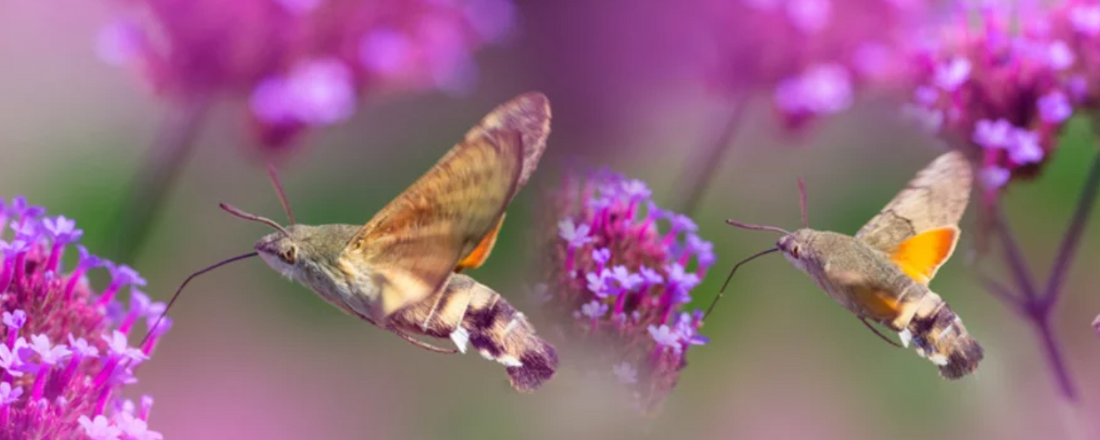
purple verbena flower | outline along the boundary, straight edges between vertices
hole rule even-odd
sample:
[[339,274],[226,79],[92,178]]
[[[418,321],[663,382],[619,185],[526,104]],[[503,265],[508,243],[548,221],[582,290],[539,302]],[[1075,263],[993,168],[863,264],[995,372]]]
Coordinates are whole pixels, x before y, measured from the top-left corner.
[[[916,107],[945,115],[935,132],[948,140],[970,140],[952,147],[972,150],[980,172],[986,205],[995,202],[1008,182],[1016,178],[1029,178],[1037,175],[1058,144],[1058,134],[1077,108],[1095,108],[1099,101],[1089,85],[1100,82],[1100,67],[1095,62],[1100,36],[1100,4],[1095,0],[1077,0],[1053,7],[1031,4],[1014,8],[995,2],[962,3],[948,21],[933,24],[923,33],[937,36],[933,43],[912,52],[910,59]],[[931,100],[925,92],[931,85],[950,93]]]
[[1072,115],[1073,109],[1065,93],[1061,91],[1055,90],[1038,99],[1037,104],[1042,119],[1047,122],[1054,124],[1059,124],[1065,121]]
[[[564,189],[552,194],[552,226],[547,242],[553,247],[547,267],[554,269],[543,282],[550,299],[543,306],[563,329],[567,341],[590,341],[598,345],[596,352],[604,354],[591,360],[590,371],[604,375],[610,372],[642,409],[655,410],[674,387],[678,376],[686,364],[687,344],[681,344],[674,330],[679,324],[675,319],[699,282],[707,266],[713,263],[713,246],[696,235],[698,227],[690,217],[661,209],[648,199],[651,194],[645,184],[602,169],[582,177],[569,178]],[[677,349],[667,350],[652,336],[650,328],[671,332]],[[572,239],[586,226],[583,242]],[[697,325],[703,316],[689,314]],[[692,344],[703,340],[692,337]]]
[[914,44],[916,32],[925,15],[926,1],[833,0],[707,0],[701,2],[704,18],[701,23],[707,57],[702,57],[703,71],[715,87],[733,97],[743,99],[752,94],[769,95],[787,130],[796,131],[815,118],[837,113],[849,108],[863,91],[888,90],[904,79],[906,49]]
[[[4,273],[0,273],[0,311],[6,332],[0,348],[0,438],[114,439],[123,440],[162,438],[158,432],[148,430],[146,412],[139,423],[116,409],[126,385],[135,381],[134,367],[149,357],[158,336],[168,329],[164,326],[154,333],[146,347],[133,348],[106,313],[120,307],[114,293],[124,285],[144,285],[145,281],[131,268],[101,260],[76,243],[82,235],[74,222],[63,216],[43,218],[44,210],[27,205],[25,198],[17,198],[4,207],[17,208],[9,238],[0,230],[0,241],[4,244],[3,263]],[[106,265],[110,269],[112,281],[103,291],[96,291],[85,275]],[[77,265],[65,274],[58,263],[60,256],[74,246],[79,254]],[[139,294],[130,300],[147,316],[155,305]],[[21,265],[25,274],[13,277],[8,269]],[[23,240],[11,240],[17,234]]]
[[472,53],[485,46],[500,42],[508,36],[518,20],[515,6],[508,0],[389,2],[382,0],[331,1],[315,0],[236,0],[228,3],[217,0],[136,0],[118,3],[120,16],[141,16],[142,20],[114,19],[101,31],[95,46],[100,57],[110,64],[133,66],[161,97],[186,104],[223,97],[245,97],[255,135],[265,152],[275,154],[294,144],[308,128],[344,122],[356,111],[360,98],[377,94],[435,89],[453,93],[467,93],[476,83],[477,67]]

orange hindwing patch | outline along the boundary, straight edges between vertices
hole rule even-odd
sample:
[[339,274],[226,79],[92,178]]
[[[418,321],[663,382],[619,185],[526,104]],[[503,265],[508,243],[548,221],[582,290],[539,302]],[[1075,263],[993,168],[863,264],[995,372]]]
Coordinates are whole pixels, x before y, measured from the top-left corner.
[[901,268],[903,272],[915,280],[926,285],[935,275],[940,266],[950,257],[954,250],[960,233],[958,228],[954,226],[945,227],[927,230],[906,240],[899,244],[890,259]]
[[473,268],[475,269],[481,266],[488,258],[496,241],[504,221],[504,215],[502,214],[496,225],[482,240],[476,248],[464,257],[456,266],[455,272],[459,272],[465,269]]

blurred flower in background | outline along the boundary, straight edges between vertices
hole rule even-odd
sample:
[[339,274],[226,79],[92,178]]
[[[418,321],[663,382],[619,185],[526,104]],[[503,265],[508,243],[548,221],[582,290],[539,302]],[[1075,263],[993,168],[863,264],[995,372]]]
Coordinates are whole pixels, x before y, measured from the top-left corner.
[[767,95],[789,129],[800,129],[815,116],[834,114],[848,109],[862,89],[899,84],[904,70],[905,50],[925,13],[925,2],[921,0],[710,0],[706,3],[711,51],[705,67],[708,83],[717,89],[740,99],[758,93]]
[[[0,275],[0,305],[2,309],[3,341],[0,345],[0,369],[4,370],[0,385],[0,437],[7,439],[26,438],[123,440],[153,440],[162,438],[160,434],[149,429],[147,422],[153,399],[144,395],[137,404],[120,396],[124,387],[137,381],[133,371],[148,359],[158,340],[172,325],[167,317],[139,348],[130,346],[128,337],[137,321],[145,319],[149,325],[164,311],[164,304],[151,302],[138,288],[146,283],[132,268],[98,258],[76,243],[84,233],[64,216],[44,217],[45,209],[28,205],[24,198],[17,197],[7,204],[0,200],[0,238],[0,247],[3,251],[3,267]],[[87,273],[102,268],[109,269],[111,280],[106,288],[98,292],[90,286]],[[64,254],[75,250],[78,255],[72,268],[66,271],[62,263]],[[115,299],[117,292],[128,287],[131,293],[128,308]]]
[[176,0],[160,1],[118,0],[121,15],[101,32],[97,44],[98,53],[106,62],[136,66],[158,94],[175,101],[208,100],[217,97],[244,98],[249,104],[249,116],[255,123],[262,146],[276,149],[288,146],[303,129],[341,123],[353,114],[359,97],[383,91],[436,89],[451,93],[468,93],[476,82],[477,68],[471,54],[484,45],[503,41],[510,33],[517,18],[514,5],[507,0],[412,0],[390,1],[368,0],[246,0],[230,2],[203,0]]
[[536,289],[541,303],[562,333],[566,343],[581,343],[597,354],[581,367],[622,385],[634,403],[642,410],[655,411],[675,386],[680,372],[686,365],[686,354],[691,346],[705,344],[707,339],[698,333],[703,313],[682,311],[682,305],[691,301],[690,293],[700,282],[715,260],[712,245],[696,236],[696,225],[689,217],[660,209],[650,199],[651,193],[645,184],[605,170],[584,177],[572,176],[564,187],[550,195],[556,227],[548,240],[550,260],[543,263],[545,283]]
[[748,102],[758,96],[766,96],[783,123],[781,134],[805,134],[810,123],[820,117],[844,112],[850,108],[862,92],[874,89],[900,91],[904,85],[908,49],[927,14],[927,2],[923,0],[702,0],[705,51],[699,63],[703,81],[728,101],[732,111],[715,129],[715,133],[682,173],[678,206],[683,212],[692,213],[737,134]]
[[930,131],[940,134],[959,147],[969,148],[980,161],[980,181],[985,191],[985,201],[992,203],[1011,178],[1033,177],[1058,146],[1058,134],[1077,106],[1084,103],[1087,97],[1087,78],[1079,66],[1085,61],[1071,45],[1080,38],[1072,32],[1062,32],[1059,28],[1070,26],[1067,22],[1054,19],[1049,12],[1025,2],[1015,6],[1008,3],[983,2],[972,4],[959,4],[949,22],[930,34],[934,36],[915,52],[912,64],[916,85],[912,95],[914,103],[904,111]]

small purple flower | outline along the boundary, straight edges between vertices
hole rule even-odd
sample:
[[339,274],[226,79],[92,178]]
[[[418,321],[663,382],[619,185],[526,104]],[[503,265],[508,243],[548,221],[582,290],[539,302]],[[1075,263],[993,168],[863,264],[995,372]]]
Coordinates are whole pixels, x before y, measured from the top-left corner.
[[1019,129],[1014,132],[1013,139],[1009,147],[1009,156],[1016,164],[1028,164],[1041,162],[1044,156],[1044,152],[1039,143],[1039,134],[1027,130]]
[[610,249],[606,248],[599,248],[593,250],[592,255],[592,259],[601,267],[605,266],[610,259],[611,255]]
[[1072,115],[1073,109],[1067,97],[1063,92],[1055,90],[1039,98],[1037,102],[1040,114],[1043,120],[1050,123],[1058,124],[1064,122]]
[[677,353],[681,350],[680,337],[676,332],[672,331],[668,325],[662,325],[659,327],[653,325],[649,325],[647,329],[651,337],[658,345],[658,346],[670,348]]
[[652,285],[660,284],[664,282],[664,278],[656,271],[650,268],[644,266],[640,268],[640,273],[646,283]]
[[355,94],[350,68],[338,59],[316,59],[303,62],[295,66],[286,76],[272,77],[258,85],[252,97],[252,109],[260,120],[269,123],[300,122],[309,125],[330,125],[347,119],[355,111]]
[[790,0],[786,2],[786,9],[787,15],[791,23],[794,27],[802,32],[809,34],[813,34],[818,32],[825,28],[830,22],[832,7],[830,0]]
[[1071,22],[1075,30],[1088,36],[1094,37],[1100,34],[1100,5],[1078,5],[1071,10],[1069,16]]
[[89,253],[87,249],[82,245],[76,245],[79,255],[78,266],[87,269],[103,267],[105,262],[100,258]]
[[91,345],[83,338],[74,338],[71,332],[68,336],[69,346],[73,354],[85,357],[93,357],[98,356],[99,352],[97,348]]
[[941,89],[948,92],[953,92],[968,79],[971,71],[971,63],[967,58],[956,57],[936,67],[934,83]]
[[560,237],[568,242],[570,248],[578,248],[592,241],[592,237],[589,237],[590,227],[588,224],[575,225],[571,218],[562,219],[558,224],[559,232]]
[[148,429],[148,425],[146,421],[139,418],[128,412],[121,412],[115,420],[116,424],[128,440],[159,440],[163,439],[163,435],[158,432],[154,431]]
[[598,272],[590,272],[586,274],[587,286],[590,291],[599,298],[605,298],[608,294],[606,281],[610,273],[606,268]]
[[127,358],[133,360],[143,360],[147,357],[139,350],[129,346],[126,335],[116,330],[110,335],[103,335],[102,339],[107,343],[107,347],[113,356],[117,356],[121,358]]
[[581,307],[581,315],[594,320],[603,316],[607,313],[609,306],[596,300],[594,300]]
[[633,384],[637,382],[637,370],[628,362],[624,361],[612,367],[612,373],[616,378],[620,384]]
[[95,416],[94,420],[83,414],[78,420],[88,437],[93,440],[119,440],[122,431],[108,420],[105,416],[101,415]]
[[1011,172],[1007,169],[995,166],[982,169],[980,173],[980,178],[985,188],[992,189],[997,189],[1002,187],[1007,183],[1011,176]]
[[652,193],[646,184],[640,180],[634,179],[630,179],[622,182],[622,194],[632,201],[644,200],[651,197]]
[[0,251],[7,257],[14,257],[25,252],[30,249],[31,243],[24,240],[17,239],[10,242],[7,242],[0,240]]
[[915,103],[925,106],[931,106],[936,103],[939,98],[940,92],[935,88],[927,86],[918,86],[913,93]]
[[76,224],[74,220],[68,219],[64,216],[59,216],[54,219],[48,218],[43,219],[42,223],[44,227],[56,244],[65,245],[79,240],[84,231],[75,228]]
[[849,73],[845,68],[839,65],[830,64],[812,66],[797,76],[779,83],[775,92],[775,101],[778,107],[786,112],[794,114],[803,113],[814,113],[827,114],[834,113],[847,109],[851,104],[854,96],[853,87]]
[[11,405],[17,401],[23,393],[22,387],[15,386],[13,389],[12,384],[3,381],[0,385],[0,405]]
[[704,267],[709,267],[713,265],[716,259],[713,249],[713,243],[703,240],[697,235],[693,233],[687,235],[686,240],[685,254],[695,254],[699,266]]
[[31,336],[31,342],[29,348],[40,356],[40,360],[43,364],[54,365],[71,355],[71,352],[65,344],[52,345],[49,337],[39,334]]
[[17,331],[23,327],[27,320],[27,315],[23,310],[18,309],[11,312],[3,311],[2,319],[3,323],[11,330]]
[[1015,129],[1010,122],[1004,119],[999,119],[995,121],[985,120],[979,120],[975,125],[974,131],[972,139],[976,144],[986,148],[1004,148],[1008,146],[1012,140]]
[[1047,50],[1047,60],[1049,64],[1053,69],[1061,71],[1070,68],[1076,60],[1076,56],[1070,47],[1064,41],[1058,40],[1051,43]]
[[668,284],[675,285],[684,290],[690,290],[697,286],[701,281],[696,274],[687,272],[684,267],[678,263],[672,263],[667,268],[668,280]]
[[675,214],[670,217],[671,227],[674,230],[678,232],[696,232],[698,228],[695,222],[691,218],[686,215],[680,214]]
[[617,283],[620,289],[628,291],[632,290],[642,283],[643,279],[639,274],[630,272],[624,265],[616,265],[611,271],[611,275]]
[[111,274],[112,280],[112,285],[121,285],[146,286],[146,280],[139,275],[138,272],[129,266],[125,265],[118,265],[108,262],[107,266]]
[[15,377],[19,377],[23,375],[22,369],[24,365],[23,359],[19,352],[28,345],[23,337],[19,337],[11,347],[5,344],[0,345],[0,368],[6,370],[8,375]]

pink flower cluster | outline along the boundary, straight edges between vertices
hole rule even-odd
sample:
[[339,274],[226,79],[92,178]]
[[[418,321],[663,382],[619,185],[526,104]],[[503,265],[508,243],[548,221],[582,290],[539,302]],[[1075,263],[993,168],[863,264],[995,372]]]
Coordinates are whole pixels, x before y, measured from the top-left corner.
[[[144,395],[137,404],[120,396],[124,387],[137,381],[133,371],[149,358],[158,340],[172,325],[167,317],[141,347],[130,346],[129,336],[138,320],[147,320],[147,326],[164,311],[164,304],[151,302],[138,288],[146,283],[133,269],[98,258],[76,243],[83,234],[73,221],[62,216],[45,218],[45,209],[28,205],[23,197],[16,197],[9,204],[0,199],[0,247],[3,263],[0,273],[0,306],[3,328],[0,352],[0,439],[41,438],[45,439],[156,440],[163,437],[146,425],[153,398]],[[104,268],[110,272],[111,280],[107,287],[97,291],[90,284],[86,274]],[[79,254],[74,266],[67,270],[61,266],[64,254],[74,250]],[[128,286],[131,292],[128,308],[114,298],[117,293]]]
[[1095,107],[1100,58],[1100,2],[1073,0],[1050,10],[1028,2],[1015,6],[1007,3],[985,2],[959,7],[949,22],[939,27],[922,49],[915,52],[913,64],[916,87],[913,92],[913,106],[906,111],[924,126],[958,144],[969,145],[980,159],[980,179],[986,191],[986,200],[992,202],[1011,179],[1033,177],[1057,147],[1059,131],[1076,110]]
[[902,78],[905,48],[924,12],[924,0],[707,0],[705,6],[706,29],[710,44],[709,65],[706,69],[710,82],[721,89],[741,97],[762,91],[771,95],[773,104],[790,128],[797,128],[816,116],[838,113],[849,108],[857,96],[857,92],[869,86],[888,87]]
[[478,69],[472,58],[473,51],[486,44],[503,41],[509,34],[517,17],[514,5],[507,0],[262,0],[118,0],[125,13],[102,31],[97,44],[100,55],[107,62],[138,65],[157,91],[180,101],[206,100],[219,94],[247,98],[260,140],[268,147],[284,146],[305,128],[339,123],[354,113],[359,97],[379,91],[435,88],[454,93],[467,92],[475,83]]
[[[540,303],[556,320],[567,341],[582,341],[601,354],[590,365],[596,374],[603,374],[625,387],[636,405],[643,410],[655,410],[675,386],[679,373],[686,365],[688,347],[707,343],[707,339],[697,332],[703,321],[701,312],[688,313],[680,309],[691,300],[690,293],[699,283],[715,260],[712,244],[695,235],[696,225],[689,217],[660,209],[649,199],[651,192],[643,182],[604,171],[584,178],[573,178],[565,187],[550,196],[555,210],[550,214],[557,225],[549,245],[548,275],[536,291]],[[667,224],[665,232],[660,232],[660,224]]]

